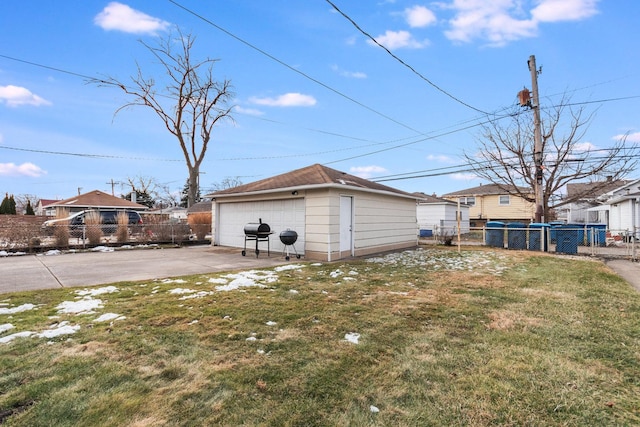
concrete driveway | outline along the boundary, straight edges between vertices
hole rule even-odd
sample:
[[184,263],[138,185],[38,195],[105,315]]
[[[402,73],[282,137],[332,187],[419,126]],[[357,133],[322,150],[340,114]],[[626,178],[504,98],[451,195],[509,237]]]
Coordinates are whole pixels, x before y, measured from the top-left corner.
[[140,249],[121,249],[111,252],[95,252],[65,253],[58,255],[34,255],[12,256],[0,258],[0,293],[39,290],[66,287],[91,286],[122,281],[139,281],[186,275],[209,273],[219,271],[246,270],[275,266],[288,263],[279,252],[271,252],[269,257],[263,250],[257,258],[252,252],[242,257],[240,249],[215,247],[207,245],[176,248]]

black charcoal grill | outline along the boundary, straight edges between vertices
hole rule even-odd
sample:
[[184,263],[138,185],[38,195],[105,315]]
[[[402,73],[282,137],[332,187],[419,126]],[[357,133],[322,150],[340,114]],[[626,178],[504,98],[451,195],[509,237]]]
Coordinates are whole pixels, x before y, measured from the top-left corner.
[[260,252],[258,246],[260,242],[267,242],[268,256],[270,253],[270,248],[269,237],[272,233],[269,225],[262,222],[261,217],[258,223],[247,223],[244,227],[245,240],[244,241],[244,248],[242,252],[242,256],[246,256],[246,251],[247,241],[255,241],[255,252],[257,258]]
[[291,246],[296,254],[296,258],[300,260],[300,256],[297,252],[294,245],[297,240],[298,236],[297,232],[293,230],[288,229],[281,232],[279,236],[280,240],[285,246],[283,250],[283,254],[285,254],[285,259],[288,261],[290,258],[289,250],[289,246]]

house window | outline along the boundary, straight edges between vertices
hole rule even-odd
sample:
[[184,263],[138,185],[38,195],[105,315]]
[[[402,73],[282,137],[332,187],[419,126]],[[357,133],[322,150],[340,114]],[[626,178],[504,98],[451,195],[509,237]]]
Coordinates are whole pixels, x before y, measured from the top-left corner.
[[470,206],[475,206],[476,202],[476,201],[475,197],[463,197],[465,198],[461,198],[461,202]]
[[499,198],[499,205],[504,206],[510,205],[510,195],[500,195]]

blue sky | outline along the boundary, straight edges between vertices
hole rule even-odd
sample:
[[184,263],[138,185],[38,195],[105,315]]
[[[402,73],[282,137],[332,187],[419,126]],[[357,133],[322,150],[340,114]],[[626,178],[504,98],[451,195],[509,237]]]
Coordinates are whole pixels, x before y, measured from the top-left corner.
[[[213,71],[218,80],[230,79],[234,89],[234,120],[216,128],[201,170],[202,188],[236,177],[246,183],[316,163],[368,178],[417,172],[432,176],[441,168],[462,165],[462,152],[474,152],[485,112],[499,112],[516,104],[518,91],[532,84],[526,60],[533,54],[542,70],[539,81],[542,108],[559,101],[564,92],[596,114],[582,142],[596,148],[609,148],[621,134],[629,133],[628,142],[640,142],[640,60],[638,51],[640,2],[629,0],[445,0],[436,2],[331,0],[363,30],[358,29],[325,0],[286,1],[232,0],[225,2],[202,2],[193,0],[121,1],[37,1],[0,3],[0,192],[35,195],[39,198],[64,198],[95,189],[111,192],[111,181],[118,183],[139,177],[149,178],[178,192],[186,183],[187,171],[178,143],[150,110],[139,107],[113,113],[129,99],[116,89],[89,85],[82,76],[113,77],[126,82],[136,71],[136,64],[159,81],[164,76],[141,41],[153,45],[176,27],[195,36],[194,59],[219,58]],[[443,194],[481,184],[469,172],[384,182],[401,190]],[[364,30],[422,76],[417,75],[367,38]],[[115,185],[116,195],[126,191],[126,187]]]

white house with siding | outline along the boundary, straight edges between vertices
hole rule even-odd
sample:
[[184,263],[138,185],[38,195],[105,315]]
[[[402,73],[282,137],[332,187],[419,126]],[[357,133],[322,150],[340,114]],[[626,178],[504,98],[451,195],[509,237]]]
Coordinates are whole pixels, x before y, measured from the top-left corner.
[[[469,220],[469,205],[446,199],[422,193],[412,193],[419,198],[417,206],[417,217],[418,225],[420,230],[430,230],[435,235],[444,236],[457,234],[459,226],[461,233],[468,233],[470,229]],[[460,223],[458,224],[458,212],[460,212]]]
[[608,210],[608,221],[607,225],[610,231],[614,235],[618,234],[623,235],[635,233],[640,238],[640,180],[634,180],[603,195],[601,199],[606,200],[604,204]]
[[299,235],[294,248],[307,259],[329,261],[393,250],[416,247],[418,232],[416,217],[416,196],[405,192],[317,164],[294,171],[240,186],[215,192],[205,196],[212,199],[212,211],[213,245],[246,248],[249,255],[255,248],[256,242],[245,240],[244,226],[249,223],[266,223],[273,233],[267,242],[257,242],[261,255],[268,248],[272,254],[282,252],[285,248],[278,236],[282,231],[293,230]]

